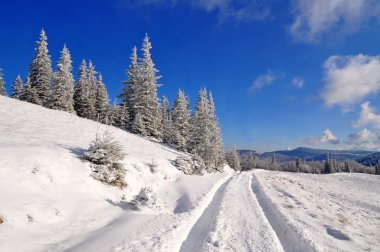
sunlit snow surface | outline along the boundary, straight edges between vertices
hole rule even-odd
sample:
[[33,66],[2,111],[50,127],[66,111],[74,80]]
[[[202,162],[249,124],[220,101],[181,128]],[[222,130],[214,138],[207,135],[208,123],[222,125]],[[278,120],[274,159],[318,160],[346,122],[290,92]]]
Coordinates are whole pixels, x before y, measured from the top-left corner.
[[[251,172],[236,173],[225,167],[226,172],[196,176],[183,175],[169,162],[181,154],[171,148],[112,127],[108,129],[122,145],[126,155],[125,160],[127,188],[122,190],[105,185],[91,178],[89,163],[78,158],[98,133],[104,131],[106,126],[63,112],[55,111],[4,97],[0,97],[0,216],[4,221],[0,226],[0,251],[186,251],[374,251],[380,251],[380,176],[357,174],[314,175],[264,171],[258,170]],[[151,186],[157,195],[157,206],[153,209],[144,208],[141,212],[131,211],[129,201],[145,186]],[[157,173],[152,173],[147,165],[153,159],[158,163]]]

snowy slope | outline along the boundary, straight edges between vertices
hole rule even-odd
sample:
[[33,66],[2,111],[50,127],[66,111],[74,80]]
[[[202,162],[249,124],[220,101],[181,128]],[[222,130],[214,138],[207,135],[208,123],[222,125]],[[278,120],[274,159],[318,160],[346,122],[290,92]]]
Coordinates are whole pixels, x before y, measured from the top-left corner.
[[[169,162],[177,157],[180,153],[161,144],[153,142],[113,127],[108,127],[112,134],[121,144],[126,155],[125,160],[127,188],[122,190],[102,184],[90,177],[90,168],[89,163],[78,158],[98,133],[104,131],[106,126],[63,112],[46,109],[35,105],[0,96],[0,215],[5,221],[0,226],[0,251],[58,251],[90,243],[96,237],[102,237],[104,250],[99,251],[107,251],[114,243],[121,242],[126,234],[118,231],[125,230],[130,231],[142,226],[156,215],[181,211],[186,212],[200,203],[219,180],[224,180],[227,174],[214,174],[192,177],[183,175]],[[141,214],[131,211],[127,202],[145,186],[151,186],[158,194],[158,200],[162,208],[155,211],[144,210]],[[157,173],[153,175],[147,165],[154,159],[158,164]],[[104,229],[111,226],[113,231],[108,232]]]
[[273,226],[285,249],[289,250],[316,251],[380,251],[380,176],[365,174],[350,174],[344,173],[327,175],[303,174],[255,170],[252,183],[256,185],[254,189],[267,217]]

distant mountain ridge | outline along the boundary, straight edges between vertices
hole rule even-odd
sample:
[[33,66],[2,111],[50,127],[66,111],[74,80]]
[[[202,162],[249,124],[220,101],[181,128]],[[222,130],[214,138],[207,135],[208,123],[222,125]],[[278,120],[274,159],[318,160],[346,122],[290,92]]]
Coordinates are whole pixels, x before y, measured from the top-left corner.
[[[266,158],[269,157],[275,157],[279,161],[288,161],[295,160],[298,158],[307,160],[312,161],[316,161],[325,160],[328,154],[332,156],[334,159],[341,160],[348,160],[346,159],[355,160],[363,159],[366,157],[373,154],[377,153],[373,151],[355,150],[336,150],[320,149],[316,149],[303,147],[299,147],[292,150],[282,150],[270,152],[267,152],[260,154],[260,157]],[[239,154],[242,155],[248,153],[248,150],[238,150]]]
[[375,152],[377,153],[373,153],[365,157],[360,158],[356,160],[358,162],[364,165],[369,166],[374,166],[379,163],[380,157],[380,152]]

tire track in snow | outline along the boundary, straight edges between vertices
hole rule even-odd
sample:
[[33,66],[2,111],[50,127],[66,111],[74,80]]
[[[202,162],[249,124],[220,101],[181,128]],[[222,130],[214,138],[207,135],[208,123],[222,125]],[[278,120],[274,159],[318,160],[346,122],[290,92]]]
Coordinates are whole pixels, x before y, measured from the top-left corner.
[[213,225],[211,231],[208,235],[208,239],[201,251],[213,252],[220,251],[257,251],[284,252],[281,244],[275,232],[269,223],[252,190],[251,185],[251,178],[250,173],[242,172],[235,175],[230,183],[226,187],[224,195]]
[[285,216],[281,212],[278,208],[265,193],[262,188],[255,174],[252,172],[252,182],[251,186],[254,193],[260,205],[263,210],[268,221],[277,235],[281,243],[284,250],[289,252],[298,251],[306,252],[313,251],[317,251],[311,241],[307,239],[300,233],[287,221]]
[[181,244],[180,252],[190,252],[201,251],[207,239],[213,223],[216,217],[216,213],[217,213],[221,203],[227,186],[231,182],[232,177],[231,177],[220,186],[214,195],[213,199],[196,222],[190,231],[185,241]]

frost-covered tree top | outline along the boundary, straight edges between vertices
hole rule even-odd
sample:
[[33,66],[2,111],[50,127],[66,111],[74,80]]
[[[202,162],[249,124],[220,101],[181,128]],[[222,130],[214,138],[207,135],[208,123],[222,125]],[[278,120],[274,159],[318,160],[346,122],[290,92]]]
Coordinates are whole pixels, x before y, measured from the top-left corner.
[[60,110],[66,111],[72,113],[74,112],[74,103],[73,99],[74,93],[74,80],[72,72],[72,62],[69,50],[65,45],[63,49],[60,54],[60,59],[57,64],[57,71],[54,73],[52,81],[52,88],[51,93],[49,97],[47,106],[50,108]]
[[85,60],[83,59],[78,72],[78,77],[75,88],[74,99],[74,107],[77,114],[79,116],[87,118],[91,118],[89,116],[90,103],[89,98],[89,85],[87,77],[87,65]]
[[102,76],[99,72],[97,83],[97,89],[95,106],[97,114],[101,123],[107,123],[108,119],[108,114],[110,109],[109,104],[109,100],[105,85],[104,85]]
[[188,101],[183,91],[179,90],[173,104],[172,113],[171,112],[172,118],[172,123],[174,131],[174,142],[177,147],[181,150],[186,150],[186,147],[189,136],[189,131],[190,113]]
[[23,84],[20,75],[17,75],[16,79],[15,80],[12,85],[12,92],[11,97],[17,99],[21,99],[23,88]]
[[5,86],[5,82],[4,82],[2,69],[0,67],[0,95],[6,95],[6,90],[4,84]]
[[36,102],[41,105],[45,103],[49,93],[51,77],[52,72],[50,55],[48,54],[47,41],[47,37],[44,30],[42,29],[40,34],[40,38],[35,49],[35,55],[29,67],[29,74],[31,85],[32,87],[36,88],[39,100]]

